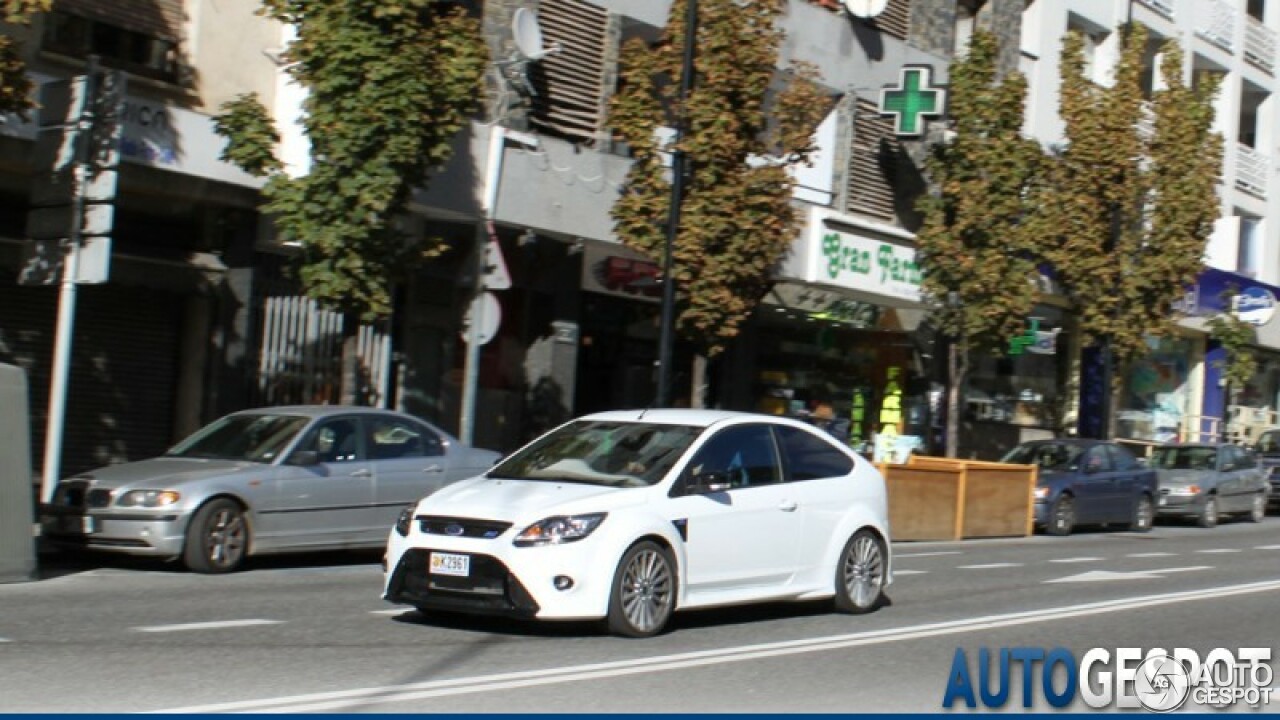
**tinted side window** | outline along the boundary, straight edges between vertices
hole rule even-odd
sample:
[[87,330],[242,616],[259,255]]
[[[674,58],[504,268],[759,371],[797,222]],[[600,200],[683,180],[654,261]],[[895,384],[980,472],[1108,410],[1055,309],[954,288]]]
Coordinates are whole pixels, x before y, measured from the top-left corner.
[[1130,451],[1123,447],[1116,445],[1108,446],[1111,453],[1111,458],[1114,469],[1122,471],[1134,469],[1139,467],[1139,463]]
[[298,450],[313,450],[318,453],[320,461],[324,463],[344,462],[364,459],[358,420],[354,418],[339,418],[325,421],[311,430],[298,446]]
[[1087,472],[1093,473],[1110,471],[1112,468],[1107,446],[1098,445],[1089,449],[1085,454],[1082,468]]
[[802,429],[783,426],[779,426],[775,428],[789,472],[789,480],[795,481],[844,476],[851,472],[854,464],[851,459],[824,440]]
[[440,454],[440,441],[434,434],[421,425],[396,418],[367,417],[365,421],[368,432],[369,459],[380,460],[432,456]]
[[1255,468],[1255,463],[1252,454],[1242,448],[1235,446],[1230,446],[1228,458],[1230,462],[1234,463],[1236,470],[1243,470]]
[[699,450],[688,466],[685,475],[690,476],[712,472],[725,474],[732,489],[778,483],[780,476],[773,438],[768,426],[762,425],[743,425],[728,428],[717,433]]

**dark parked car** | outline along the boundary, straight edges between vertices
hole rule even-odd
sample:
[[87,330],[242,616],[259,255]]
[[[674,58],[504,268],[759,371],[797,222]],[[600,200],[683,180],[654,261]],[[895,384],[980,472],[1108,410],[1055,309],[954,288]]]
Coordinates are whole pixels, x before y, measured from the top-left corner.
[[1163,446],[1156,449],[1150,464],[1157,471],[1160,487],[1157,511],[1160,515],[1194,517],[1201,527],[1214,527],[1222,514],[1245,513],[1252,522],[1260,522],[1264,518],[1270,489],[1265,472],[1248,449],[1231,444],[1188,444]]
[[194,572],[219,573],[237,569],[247,556],[270,553],[383,547],[389,529],[402,509],[442,487],[490,468],[500,454],[465,446],[441,430],[414,417],[384,410],[336,406],[296,406],[243,411],[226,416],[203,428],[160,457],[101,468],[63,480],[57,485],[51,503],[43,507],[43,535],[55,545],[162,558],[180,558]]
[[1039,465],[1039,476],[1035,496],[1035,523],[1050,535],[1069,535],[1076,525],[1099,524],[1122,524],[1135,531],[1144,532],[1150,529],[1153,521],[1158,484],[1156,471],[1142,465],[1130,451],[1114,442],[1070,438],[1032,441],[1019,445],[1002,458],[1003,462]]
[[1255,447],[1257,452],[1259,462],[1270,481],[1271,488],[1269,505],[1273,508],[1280,508],[1280,429],[1266,430],[1261,434]]

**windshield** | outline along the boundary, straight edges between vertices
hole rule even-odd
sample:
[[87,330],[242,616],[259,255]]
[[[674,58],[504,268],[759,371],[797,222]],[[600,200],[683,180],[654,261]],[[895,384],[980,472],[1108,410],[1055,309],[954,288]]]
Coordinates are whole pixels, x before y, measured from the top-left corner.
[[638,487],[654,485],[662,479],[702,430],[696,427],[633,422],[578,421],[549,433],[493,468],[487,476],[515,479],[561,481],[620,487]]
[[1152,466],[1158,469],[1165,469],[1169,470],[1178,469],[1211,470],[1216,468],[1216,449],[1209,447],[1163,447],[1156,450],[1152,462]]
[[309,420],[304,416],[269,414],[238,414],[222,418],[203,428],[167,452],[166,457],[236,460],[269,463],[277,458]]
[[1002,462],[1018,464],[1034,464],[1045,470],[1060,471],[1071,471],[1077,468],[1080,456],[1083,450],[1081,446],[1058,443],[1037,443],[1017,446],[1002,458]]

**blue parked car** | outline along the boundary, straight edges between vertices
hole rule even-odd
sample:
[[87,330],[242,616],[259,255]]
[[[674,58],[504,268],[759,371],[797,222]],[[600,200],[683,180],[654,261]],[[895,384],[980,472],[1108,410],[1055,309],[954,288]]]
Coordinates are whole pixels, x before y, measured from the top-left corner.
[[1067,438],[1026,442],[1014,448],[1001,461],[1039,466],[1038,484],[1035,493],[1035,523],[1050,535],[1069,535],[1077,525],[1104,524],[1122,524],[1135,531],[1144,532],[1152,527],[1158,483],[1156,471],[1146,467],[1127,449],[1113,442],[1099,440]]

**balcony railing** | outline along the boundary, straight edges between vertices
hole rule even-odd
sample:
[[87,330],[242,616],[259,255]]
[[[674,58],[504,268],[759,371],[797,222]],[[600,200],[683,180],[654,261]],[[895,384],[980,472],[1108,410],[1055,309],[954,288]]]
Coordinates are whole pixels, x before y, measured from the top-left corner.
[[1174,13],[1173,0],[1139,0],[1140,4],[1144,5],[1161,14],[1168,18],[1172,18]]
[[1238,144],[1235,182],[1236,188],[1261,197],[1266,197],[1269,162],[1266,155],[1246,145]]
[[1196,31],[1197,35],[1229,52],[1234,52],[1235,28],[1239,12],[1236,8],[1220,0],[1209,0],[1204,2],[1201,10],[1202,14],[1198,22],[1199,26]]
[[1274,73],[1277,48],[1277,33],[1256,19],[1250,16],[1246,18],[1245,53],[1246,60],[1269,73]]

